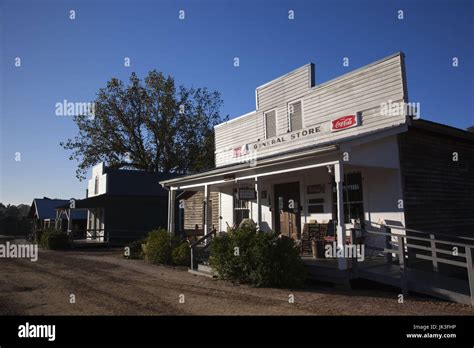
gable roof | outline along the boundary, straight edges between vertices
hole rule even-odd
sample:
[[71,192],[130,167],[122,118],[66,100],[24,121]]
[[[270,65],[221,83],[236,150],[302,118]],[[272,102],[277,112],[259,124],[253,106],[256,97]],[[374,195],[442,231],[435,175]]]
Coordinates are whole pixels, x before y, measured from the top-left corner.
[[106,195],[121,196],[144,196],[167,197],[169,193],[160,185],[160,181],[172,179],[178,176],[176,174],[159,172],[151,172],[140,170],[118,169],[108,168],[106,167],[103,172],[107,174],[107,191]]
[[31,217],[35,217],[39,219],[56,219],[56,213],[55,208],[70,201],[69,200],[61,199],[51,199],[47,197],[43,198],[35,198],[31,206],[29,216]]
[[[153,206],[162,204],[162,202],[166,200],[166,197],[137,195],[111,195],[103,194],[96,196],[78,200],[75,201],[75,208],[71,210],[72,213],[77,212],[85,211],[85,209],[98,208],[105,208],[121,206],[122,207],[149,205]],[[58,209],[69,209],[69,201],[67,203],[58,207]],[[73,214],[73,219],[77,219],[76,218]]]

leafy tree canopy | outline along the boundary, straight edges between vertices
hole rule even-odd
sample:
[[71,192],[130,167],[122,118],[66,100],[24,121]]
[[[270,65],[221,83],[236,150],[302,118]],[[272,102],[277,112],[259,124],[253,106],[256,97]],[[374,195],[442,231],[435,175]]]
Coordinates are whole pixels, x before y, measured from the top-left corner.
[[59,144],[65,149],[73,151],[69,159],[78,161],[76,175],[80,180],[84,179],[88,168],[103,161],[112,168],[126,168],[184,174],[205,170],[214,167],[214,133],[213,126],[221,122],[220,109],[223,103],[219,91],[210,91],[206,88],[188,88],[184,86],[176,86],[174,79],[170,76],[166,76],[154,70],[149,72],[143,82],[133,72],[127,85],[114,77],[109,81],[106,87],[99,90],[95,102],[93,116],[81,115],[73,117],[79,132],[75,137]]

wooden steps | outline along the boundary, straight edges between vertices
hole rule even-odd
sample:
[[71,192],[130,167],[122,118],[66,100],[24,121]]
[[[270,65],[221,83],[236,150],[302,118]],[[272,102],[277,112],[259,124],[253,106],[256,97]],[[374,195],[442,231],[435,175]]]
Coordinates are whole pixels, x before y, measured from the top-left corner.
[[198,268],[196,269],[188,269],[188,272],[193,274],[196,275],[203,276],[207,277],[212,278],[216,277],[216,275],[212,268],[208,265],[202,264],[198,264]]

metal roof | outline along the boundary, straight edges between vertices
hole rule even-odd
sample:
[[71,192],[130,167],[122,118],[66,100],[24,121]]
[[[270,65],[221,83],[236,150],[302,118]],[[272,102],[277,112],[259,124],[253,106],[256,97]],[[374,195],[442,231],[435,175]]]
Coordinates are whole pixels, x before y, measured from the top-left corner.
[[[96,208],[102,207],[105,208],[112,206],[134,205],[149,204],[158,204],[160,199],[164,199],[167,197],[161,196],[121,195],[115,195],[104,194],[96,196],[78,200],[75,201],[75,208],[71,211],[80,211],[81,209]],[[66,203],[57,207],[57,209],[69,209],[69,202]]]
[[69,202],[69,200],[61,199],[52,199],[45,197],[43,198],[36,198],[34,199],[30,209],[30,215],[32,218],[35,214],[38,219],[56,219],[56,210],[55,212],[56,207]]

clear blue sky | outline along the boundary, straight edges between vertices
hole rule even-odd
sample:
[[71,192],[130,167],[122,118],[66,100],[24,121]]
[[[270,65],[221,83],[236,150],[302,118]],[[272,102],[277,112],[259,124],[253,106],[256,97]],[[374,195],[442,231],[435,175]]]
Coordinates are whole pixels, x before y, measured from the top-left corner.
[[[72,101],[92,101],[97,90],[113,76],[126,80],[133,70],[143,77],[147,71],[155,68],[173,76],[182,84],[207,87],[219,90],[224,100],[223,114],[229,114],[231,118],[255,109],[255,87],[309,62],[316,63],[316,85],[401,50],[406,54],[409,99],[421,103],[422,118],[462,128],[474,124],[473,99],[474,92],[473,1],[448,0],[444,1],[351,0],[343,1],[243,1],[192,0],[184,1],[105,1],[47,1],[1,0],[0,106],[1,122],[0,203],[30,203],[34,197],[83,198],[87,182],[79,182],[75,177],[76,163],[68,160],[69,154],[59,146],[59,142],[77,134],[71,117],[55,116],[55,104],[65,99]],[[451,64],[452,57],[459,57],[459,68],[453,68]],[[131,57],[131,67],[123,67],[123,57]],[[350,68],[342,66],[342,57],[350,57]],[[240,57],[240,68],[233,68],[233,57]],[[21,57],[22,67],[14,67],[14,57]],[[289,9],[295,10],[295,19],[291,21],[287,18]],[[185,10],[186,20],[178,20],[179,9]],[[76,10],[76,20],[69,20],[70,9]],[[404,10],[404,20],[397,20],[398,9]],[[15,161],[15,152],[21,152],[21,161]]]

